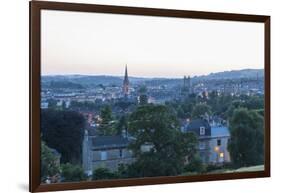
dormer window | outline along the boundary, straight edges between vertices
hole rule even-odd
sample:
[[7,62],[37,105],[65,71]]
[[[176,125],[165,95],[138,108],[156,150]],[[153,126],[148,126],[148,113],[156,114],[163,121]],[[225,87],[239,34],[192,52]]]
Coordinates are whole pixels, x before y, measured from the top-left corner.
[[205,127],[200,127],[200,135],[205,135]]

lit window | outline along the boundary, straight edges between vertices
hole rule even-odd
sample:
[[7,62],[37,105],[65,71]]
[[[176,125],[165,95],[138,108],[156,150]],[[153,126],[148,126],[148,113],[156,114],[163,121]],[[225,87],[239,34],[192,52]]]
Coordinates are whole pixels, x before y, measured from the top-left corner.
[[224,158],[224,153],[222,152],[220,152],[219,156],[220,158]]
[[205,135],[205,127],[200,127],[200,135]]
[[101,160],[107,160],[107,152],[106,151],[102,151],[100,155],[101,155]]
[[217,146],[215,146],[214,149],[215,152],[218,152],[219,151],[219,147]]

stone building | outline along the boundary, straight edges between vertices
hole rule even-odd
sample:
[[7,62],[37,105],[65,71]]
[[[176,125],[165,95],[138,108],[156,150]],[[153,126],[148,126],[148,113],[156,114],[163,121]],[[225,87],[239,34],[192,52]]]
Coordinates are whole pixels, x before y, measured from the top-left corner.
[[197,120],[192,120],[188,125],[185,131],[188,132],[193,132],[197,135],[199,143],[198,148],[199,153],[202,161],[207,164],[220,164],[224,163],[229,162],[231,161],[228,149],[227,148],[228,142],[230,138],[230,134],[228,128],[220,124],[214,123],[213,121],[211,125],[210,126],[209,121],[202,119],[195,119]]
[[113,136],[92,136],[88,134],[87,129],[85,132],[83,144],[83,168],[85,172],[90,176],[94,170],[101,167],[109,169],[111,171],[117,171],[119,164],[131,164],[134,160],[132,152],[128,148],[129,142],[129,138],[123,135]]

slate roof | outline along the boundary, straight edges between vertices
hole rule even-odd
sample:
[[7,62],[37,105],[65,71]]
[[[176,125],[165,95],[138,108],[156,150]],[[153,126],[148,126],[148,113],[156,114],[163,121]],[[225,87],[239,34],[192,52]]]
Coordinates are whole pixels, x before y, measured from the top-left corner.
[[128,146],[129,142],[128,138],[126,138],[122,136],[97,136],[92,138],[92,147],[94,150],[103,149],[108,149],[123,148]]
[[187,130],[200,128],[202,126],[206,127],[204,128],[208,128],[210,127],[209,123],[205,120],[199,119],[195,119],[194,121],[193,119],[187,127]]

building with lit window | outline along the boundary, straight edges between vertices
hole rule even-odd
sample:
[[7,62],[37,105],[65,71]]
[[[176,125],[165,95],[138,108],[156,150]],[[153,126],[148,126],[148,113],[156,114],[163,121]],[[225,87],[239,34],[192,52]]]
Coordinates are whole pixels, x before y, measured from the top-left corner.
[[210,126],[209,121],[202,119],[195,119],[197,120],[192,120],[187,126],[185,132],[192,132],[196,134],[199,142],[198,147],[199,154],[203,163],[210,164],[220,164],[228,162],[231,162],[229,152],[227,148],[229,139],[230,139],[230,135],[228,127],[224,126],[223,125],[214,123],[214,121]]

